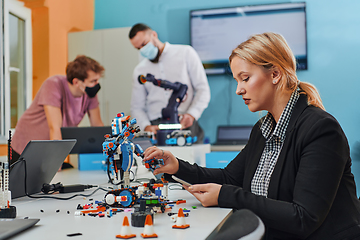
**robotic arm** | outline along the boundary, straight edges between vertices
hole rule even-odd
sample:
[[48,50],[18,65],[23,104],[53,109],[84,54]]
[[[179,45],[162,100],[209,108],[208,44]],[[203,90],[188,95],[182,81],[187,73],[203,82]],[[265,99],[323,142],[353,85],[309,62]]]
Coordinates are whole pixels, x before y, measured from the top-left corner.
[[183,84],[179,82],[174,83],[166,80],[156,79],[153,75],[148,73],[145,78],[143,74],[138,76],[138,80],[140,84],[144,84],[147,82],[151,82],[156,86],[158,86],[165,89],[169,89],[173,90],[173,92],[169,100],[167,107],[162,109],[162,123],[169,124],[174,124],[179,123],[178,110],[178,108],[180,104],[185,96],[188,88],[186,84]]

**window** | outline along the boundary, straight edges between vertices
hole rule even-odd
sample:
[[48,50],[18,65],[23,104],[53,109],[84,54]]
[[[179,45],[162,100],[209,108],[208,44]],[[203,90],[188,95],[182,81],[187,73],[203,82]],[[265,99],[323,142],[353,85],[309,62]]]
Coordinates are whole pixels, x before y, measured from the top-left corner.
[[9,129],[14,129],[18,120],[22,114],[30,104],[32,100],[32,55],[31,22],[31,10],[23,6],[23,3],[15,0],[5,0],[3,7],[3,34],[3,39],[1,55],[3,56],[4,64],[0,65],[5,67],[2,69],[0,87],[1,105],[0,136],[7,139]]

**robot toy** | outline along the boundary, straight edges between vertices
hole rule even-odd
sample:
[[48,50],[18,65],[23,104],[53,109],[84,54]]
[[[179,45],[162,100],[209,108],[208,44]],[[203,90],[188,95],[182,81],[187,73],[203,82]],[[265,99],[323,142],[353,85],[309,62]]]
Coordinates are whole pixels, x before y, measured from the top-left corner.
[[[141,130],[136,125],[136,119],[131,119],[122,112],[118,114],[112,121],[112,134],[105,135],[105,140],[103,143],[103,153],[107,155],[107,161],[106,159],[108,179],[114,186],[114,190],[107,193],[105,197],[105,201],[108,205],[118,207],[132,207],[138,199],[136,191],[139,187],[130,187],[130,170],[134,163],[134,154],[143,159],[143,150],[140,145],[132,143],[135,134]],[[164,164],[162,159],[151,159],[144,162],[145,167],[152,171]]]
[[119,113],[112,121],[112,133],[110,136],[109,134],[105,135],[105,140],[103,143],[103,153],[107,155],[108,176],[111,183],[116,186],[122,184],[122,187],[130,187],[130,169],[134,162],[133,153],[139,156],[143,154],[143,151],[139,145],[135,144],[131,141],[133,138],[135,133],[139,132],[140,130],[138,126],[136,126],[136,119],[130,120],[130,116],[125,116],[124,113]]

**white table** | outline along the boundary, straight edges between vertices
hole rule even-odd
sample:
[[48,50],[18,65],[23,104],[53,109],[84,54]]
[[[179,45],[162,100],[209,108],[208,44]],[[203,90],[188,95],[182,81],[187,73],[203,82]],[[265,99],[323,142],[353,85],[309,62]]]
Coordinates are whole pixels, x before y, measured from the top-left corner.
[[190,146],[158,146],[158,148],[165,150],[169,150],[173,155],[179,158],[190,162],[191,163],[195,163],[201,166],[205,167],[206,165],[206,153],[210,153],[211,149],[211,145],[209,144],[194,144]]
[[[100,190],[92,196],[86,198],[80,197],[76,197],[70,200],[38,199],[33,199],[24,197],[13,200],[12,205],[17,207],[17,218],[40,218],[40,221],[33,227],[17,235],[13,239],[101,239],[115,239],[115,236],[120,233],[124,216],[127,215],[131,222],[131,213],[118,213],[114,216],[110,218],[106,217],[102,218],[86,216],[75,216],[74,213],[78,204],[84,205],[90,202],[89,199],[98,200],[103,200],[106,192]],[[169,200],[185,199],[188,201],[184,204],[175,205],[172,212],[177,212],[179,207],[186,208],[191,210],[189,217],[186,217],[186,223],[191,225],[189,229],[172,229],[173,223],[167,213],[159,213],[154,216],[154,230],[158,235],[158,239],[176,239],[180,240],[197,239],[205,239],[212,231],[232,210],[215,207],[209,208],[205,208],[190,194],[184,190],[169,190]],[[107,176],[104,171],[79,171],[75,169],[59,171],[53,179],[52,183],[60,182],[64,185],[75,184],[86,184],[99,185],[103,187],[109,186]],[[140,166],[138,173],[139,177],[152,176],[144,167]],[[140,235],[143,231],[143,228],[131,227],[131,232],[137,234],[137,239],[142,239]],[[70,238],[66,236],[73,233],[82,233],[82,235]],[[74,195],[70,193],[68,194],[55,194],[59,197],[66,197]],[[96,188],[93,188],[81,193],[88,194]],[[181,186],[176,184],[171,186],[179,188]],[[191,209],[195,205],[198,209]]]

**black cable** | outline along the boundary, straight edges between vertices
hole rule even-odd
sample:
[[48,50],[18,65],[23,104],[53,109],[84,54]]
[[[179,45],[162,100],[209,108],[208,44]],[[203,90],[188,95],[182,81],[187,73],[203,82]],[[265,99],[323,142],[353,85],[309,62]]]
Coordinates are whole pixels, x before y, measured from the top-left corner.
[[[114,185],[119,185],[124,183],[124,181],[122,180],[118,183],[114,183],[112,177],[111,179],[110,162],[109,158],[111,157],[108,157],[106,161],[107,167],[107,172],[108,178],[110,183]],[[136,166],[137,166],[136,171],[134,172],[130,170],[130,173],[134,173],[132,174],[134,175],[132,179],[130,179],[130,182],[133,182],[135,179],[137,174],[138,166],[137,162],[135,161],[137,161],[135,158],[134,160],[136,164],[133,165]],[[120,168],[118,171],[122,171]],[[122,176],[124,174],[120,174],[122,178]],[[114,164],[116,164],[115,161]]]
[[90,194],[76,194],[72,196],[65,198],[56,197],[52,196],[33,196],[29,194],[28,195],[27,188],[27,170],[26,163],[25,159],[21,158],[21,159],[13,164],[12,165],[12,166],[18,163],[19,162],[24,162],[24,168],[25,172],[24,179],[24,183],[25,193],[28,197],[37,199],[38,198],[47,198],[61,200],[69,200],[75,197],[80,196],[87,197],[91,196],[96,192],[99,190],[102,190],[108,192],[108,190],[101,187],[99,187],[96,189]]

